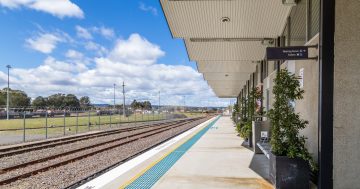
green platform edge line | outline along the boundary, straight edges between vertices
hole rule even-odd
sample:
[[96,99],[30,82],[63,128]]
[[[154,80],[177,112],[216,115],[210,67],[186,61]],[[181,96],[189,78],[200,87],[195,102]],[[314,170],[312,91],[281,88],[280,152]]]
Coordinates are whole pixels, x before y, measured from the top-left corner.
[[217,118],[210,123],[204,128],[191,138],[183,144],[177,148],[163,159],[157,163],[143,174],[127,186],[124,188],[129,189],[149,189],[175,164],[193,145],[212,127],[218,120],[221,116],[218,116]]

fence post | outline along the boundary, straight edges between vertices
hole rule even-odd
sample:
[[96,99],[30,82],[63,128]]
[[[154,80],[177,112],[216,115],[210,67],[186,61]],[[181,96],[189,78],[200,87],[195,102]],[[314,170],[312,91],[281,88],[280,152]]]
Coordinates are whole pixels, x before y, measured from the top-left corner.
[[46,120],[45,127],[46,133],[45,131],[46,135],[46,139],[48,139],[48,111],[46,108],[45,119],[46,119],[45,122]]
[[23,119],[23,142],[27,141],[26,140],[26,121],[25,123],[26,117],[26,112],[24,112]]
[[78,125],[79,127],[78,121],[79,113],[77,109],[76,111],[76,135],[78,132]]
[[112,126],[112,113],[114,112],[110,111],[110,129]]
[[90,132],[90,110],[88,110],[88,129]]
[[66,117],[66,111],[64,108],[64,113],[63,126],[63,134],[65,137],[66,133],[66,119],[65,121]]
[[98,125],[99,131],[101,129],[100,126],[101,122],[100,124],[101,111],[99,114],[98,121]]
[[[122,116],[120,112],[120,108],[119,111],[119,125],[118,126],[122,125],[121,124],[121,118]],[[124,112],[123,113],[124,115]]]

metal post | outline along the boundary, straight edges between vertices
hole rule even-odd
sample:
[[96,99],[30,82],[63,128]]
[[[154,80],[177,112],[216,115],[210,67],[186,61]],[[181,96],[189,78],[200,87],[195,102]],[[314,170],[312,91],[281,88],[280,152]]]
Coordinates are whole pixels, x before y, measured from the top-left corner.
[[123,109],[124,117],[125,119],[125,114],[126,116],[125,111],[125,85],[123,80],[123,86],[122,84],[123,90]]
[[26,135],[26,121],[25,123],[26,118],[26,114],[27,113],[23,112],[24,116],[23,114],[23,142],[25,142],[26,138],[25,139]]
[[160,105],[160,101],[161,103],[160,99],[161,95],[160,97],[161,93],[159,90],[159,101],[158,110],[158,114],[160,114],[160,108],[161,110]]
[[79,113],[76,109],[76,135],[78,132],[78,125],[79,127],[78,121]]
[[[121,124],[121,120],[122,122],[121,117],[122,117],[120,112],[120,108],[119,111],[119,125],[118,126],[122,125]],[[124,112],[123,111],[123,113],[124,113]]]
[[65,121],[66,117],[66,110],[64,110],[64,114],[63,125],[63,134],[65,137],[66,133],[66,119]]
[[115,98],[115,94],[116,84],[113,84],[114,88],[114,98],[113,96],[114,100],[114,110],[115,108],[115,102],[116,104]]
[[100,131],[101,128],[100,123],[101,125],[100,120],[101,114],[100,112],[98,119],[98,127]]
[[333,141],[334,143],[333,132],[334,96],[334,44],[335,22],[335,0],[320,0],[320,28],[319,69],[319,96],[318,109],[319,113],[318,126],[319,124],[318,133],[318,143],[319,141],[318,154],[319,174],[318,189],[324,189],[333,188]]
[[46,110],[45,117],[46,121],[45,119],[46,123],[45,124],[46,136],[46,140],[48,137],[48,110]]
[[110,110],[110,129],[112,126],[112,112]]
[[90,132],[90,109],[88,112],[88,129]]
[[9,94],[10,90],[9,85],[10,81],[9,83],[9,71],[11,67],[10,65],[5,66],[7,67],[8,71],[8,80],[7,95],[7,109],[6,107],[7,115],[7,120],[9,120],[9,101],[10,95]]

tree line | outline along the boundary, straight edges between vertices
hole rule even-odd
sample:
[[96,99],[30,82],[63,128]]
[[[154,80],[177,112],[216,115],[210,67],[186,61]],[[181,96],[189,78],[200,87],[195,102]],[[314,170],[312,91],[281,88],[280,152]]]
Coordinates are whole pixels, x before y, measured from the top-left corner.
[[139,102],[135,100],[133,100],[133,102],[131,104],[131,108],[134,110],[138,109],[147,110],[151,110],[152,108],[152,106],[150,102],[148,101]]
[[[48,107],[53,108],[63,108],[67,107],[80,108],[85,108],[91,106],[91,102],[89,97],[88,96],[84,96],[79,99],[76,95],[72,94],[64,94],[60,93],[51,95],[47,97],[39,96],[32,100],[31,99],[24,91],[18,90],[9,89],[10,94],[9,103],[10,107],[27,107],[31,106],[37,108],[44,108]],[[7,100],[7,88],[2,89],[4,90],[0,90],[0,106],[6,106]]]

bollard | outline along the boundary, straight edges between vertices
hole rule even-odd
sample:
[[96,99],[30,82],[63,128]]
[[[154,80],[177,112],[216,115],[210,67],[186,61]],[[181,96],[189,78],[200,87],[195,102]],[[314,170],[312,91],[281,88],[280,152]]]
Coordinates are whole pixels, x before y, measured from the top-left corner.
[[23,120],[23,142],[25,142],[26,138],[26,121],[25,123],[26,118],[26,114],[24,111]]

